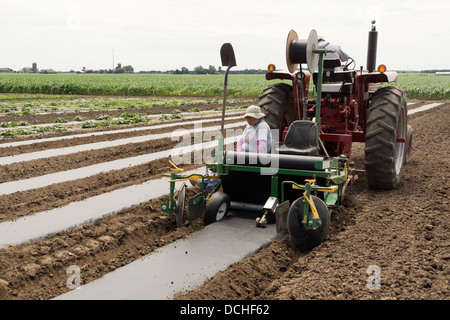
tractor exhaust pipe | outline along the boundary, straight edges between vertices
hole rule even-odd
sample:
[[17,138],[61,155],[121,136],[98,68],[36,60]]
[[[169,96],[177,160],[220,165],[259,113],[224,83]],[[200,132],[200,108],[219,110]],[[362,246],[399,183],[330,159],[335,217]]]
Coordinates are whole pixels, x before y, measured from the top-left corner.
[[376,65],[377,45],[377,40],[378,32],[376,31],[375,20],[372,20],[372,25],[371,30],[369,33],[368,42],[367,63],[367,70],[369,73],[374,71],[375,69],[376,71]]

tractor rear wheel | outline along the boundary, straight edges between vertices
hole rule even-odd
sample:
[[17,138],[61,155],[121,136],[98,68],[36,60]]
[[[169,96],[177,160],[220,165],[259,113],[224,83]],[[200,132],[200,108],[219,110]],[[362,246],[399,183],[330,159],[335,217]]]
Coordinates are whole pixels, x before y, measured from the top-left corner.
[[228,213],[230,205],[230,199],[228,195],[220,191],[216,191],[210,198],[205,210],[203,217],[203,221],[205,225],[211,224],[211,223],[222,220]]
[[327,206],[321,199],[315,196],[312,196],[314,204],[316,207],[317,211],[322,223],[320,227],[314,230],[306,230],[303,224],[304,208],[304,201],[306,201],[304,197],[299,198],[293,202],[289,210],[287,218],[287,225],[289,233],[295,244],[301,248],[306,249],[310,249],[320,244],[326,238],[330,228],[330,222],[331,216]]
[[283,130],[283,128],[288,126],[293,120],[293,109],[291,105],[293,102],[293,90],[292,86],[284,83],[277,83],[267,87],[263,90],[263,94],[259,98],[259,105],[265,116],[264,120],[269,125],[271,129],[276,129]]
[[407,110],[405,93],[400,89],[393,87],[383,87],[376,91],[372,99],[372,104],[368,111],[366,134],[365,157],[365,164],[367,179],[369,187],[383,189],[392,189],[398,186],[400,181],[404,162],[407,133]]
[[405,164],[407,164],[408,163],[411,151],[413,138],[413,129],[409,124],[407,127],[407,134],[405,150],[404,163]]

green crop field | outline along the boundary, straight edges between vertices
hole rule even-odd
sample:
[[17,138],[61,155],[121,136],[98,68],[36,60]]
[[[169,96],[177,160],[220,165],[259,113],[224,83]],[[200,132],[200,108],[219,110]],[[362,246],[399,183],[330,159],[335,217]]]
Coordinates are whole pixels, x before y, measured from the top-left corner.
[[[135,96],[168,96],[205,97],[221,97],[223,93],[223,75],[165,75],[143,74],[25,74],[0,74],[0,93],[60,94],[71,95],[112,95]],[[432,74],[400,74],[397,86],[405,90],[409,99],[419,99],[446,100],[450,99],[450,76],[436,76]],[[229,77],[228,92],[229,97],[258,97],[266,86],[273,82],[265,80],[264,75],[241,75],[231,74]]]
[[408,99],[415,99],[438,100],[450,100],[450,76],[437,76],[434,74],[423,74],[411,73],[409,74],[399,74],[397,86],[403,89],[406,93]]
[[[223,75],[171,75],[137,74],[126,75],[122,74],[113,75],[109,74],[0,74],[0,93],[29,93],[52,94],[97,95],[155,96],[199,96],[220,97],[223,93]],[[258,96],[263,88],[267,86],[269,82],[265,80],[264,75],[230,75],[230,80],[228,88],[228,95],[232,97],[249,97]]]

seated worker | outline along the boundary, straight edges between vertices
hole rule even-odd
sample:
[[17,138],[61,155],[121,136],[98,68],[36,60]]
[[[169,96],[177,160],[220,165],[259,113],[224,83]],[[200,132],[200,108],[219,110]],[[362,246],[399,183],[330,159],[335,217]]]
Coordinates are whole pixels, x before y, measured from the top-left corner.
[[[328,49],[332,49],[336,51],[335,52],[329,53],[324,56],[324,60],[327,60],[340,59],[341,63],[345,62],[349,59],[349,55],[344,51],[342,49],[340,46],[330,44],[330,42],[326,41],[323,36],[319,36],[318,39],[318,48],[323,50],[326,46]],[[335,71],[342,71],[342,67],[340,66],[335,68]]]
[[265,115],[261,110],[259,106],[253,105],[248,107],[244,116],[248,124],[244,130],[243,134],[239,140],[236,147],[236,151],[252,152],[261,153],[268,153],[271,151],[272,137],[269,125],[263,119]]
[[[236,151],[263,153],[269,153],[271,149],[272,137],[269,125],[263,120],[265,114],[261,112],[260,106],[253,105],[253,106],[248,107],[244,116],[248,124],[245,129],[237,144]],[[204,180],[206,192],[210,194],[222,180],[218,179],[206,179]],[[190,181],[194,187],[196,192],[200,192],[201,188],[202,178],[195,181]]]

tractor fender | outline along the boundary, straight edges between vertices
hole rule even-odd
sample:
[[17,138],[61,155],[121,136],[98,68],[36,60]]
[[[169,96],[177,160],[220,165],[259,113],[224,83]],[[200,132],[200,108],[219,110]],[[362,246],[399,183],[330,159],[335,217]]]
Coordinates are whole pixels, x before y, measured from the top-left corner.
[[[274,72],[270,72],[266,73],[265,78],[266,76],[266,80],[273,80],[277,79],[284,80],[294,80],[297,73],[301,72],[299,71],[292,73],[284,71],[272,71]],[[305,74],[305,79],[308,79],[310,76],[310,72],[305,70],[301,71]]]
[[378,72],[374,72],[366,74],[364,74],[360,77],[363,77],[365,82],[368,83],[379,83],[386,82],[390,83],[393,82],[397,82],[398,78],[398,73],[394,71],[391,71],[382,73]]

